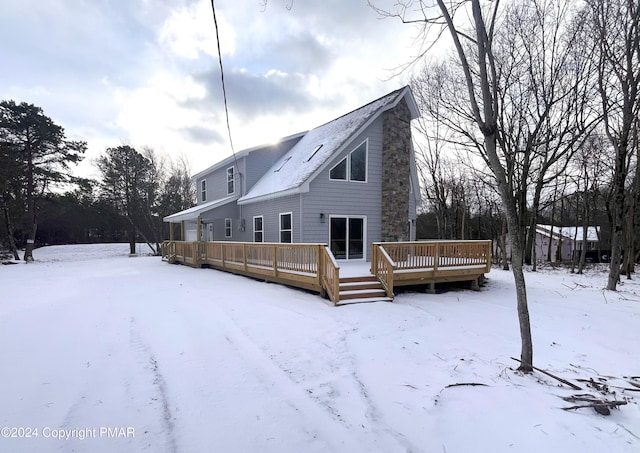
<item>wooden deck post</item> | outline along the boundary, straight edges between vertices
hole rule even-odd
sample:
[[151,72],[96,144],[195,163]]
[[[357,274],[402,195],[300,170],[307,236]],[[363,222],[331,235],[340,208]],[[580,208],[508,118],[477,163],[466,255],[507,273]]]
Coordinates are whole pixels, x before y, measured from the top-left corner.
[[277,247],[274,243],[273,248],[273,268],[274,276],[278,277],[278,260],[277,251]]
[[247,271],[247,258],[246,243],[244,243],[242,244],[243,256],[243,262],[244,270]]
[[379,245],[375,243],[372,243],[372,251],[371,256],[370,273],[373,275],[377,275],[378,257],[378,249]]
[[327,292],[324,283],[324,278],[325,270],[323,249],[323,245],[317,245],[317,264],[316,262],[317,269],[317,273],[318,283],[320,287],[320,293],[323,298],[327,296]]

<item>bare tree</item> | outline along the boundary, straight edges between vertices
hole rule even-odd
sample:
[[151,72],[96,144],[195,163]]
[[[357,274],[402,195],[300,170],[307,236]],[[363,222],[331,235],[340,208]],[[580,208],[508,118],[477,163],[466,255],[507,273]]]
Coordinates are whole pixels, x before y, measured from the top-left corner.
[[629,170],[629,162],[633,154],[634,145],[637,147],[638,119],[640,112],[640,5],[637,0],[586,0],[590,10],[598,61],[598,82],[605,132],[614,149],[613,204],[610,272],[608,276],[607,289],[616,290],[620,275],[621,256],[625,237],[626,193],[626,183]]
[[570,10],[570,3],[543,0],[511,4],[506,10],[501,33],[497,33],[494,51],[499,58],[500,131],[500,141],[508,168],[513,179],[513,187],[518,209],[520,225],[519,229],[525,249],[525,262],[536,264],[533,258],[536,226],[543,192],[565,169],[574,154],[580,147],[598,121],[590,102],[593,83],[592,77],[593,69],[584,47],[584,13]]
[[[435,29],[438,35],[447,30],[451,37],[462,73],[468,100],[465,106],[475,125],[482,138],[482,155],[493,174],[503,203],[511,240],[512,268],[516,289],[517,307],[521,340],[521,371],[532,372],[533,350],[525,280],[523,269],[523,247],[520,235],[516,234],[519,229],[516,202],[509,183],[506,169],[498,151],[500,102],[498,86],[498,68],[493,48],[498,19],[499,1],[483,3],[479,0],[460,0],[456,1],[436,0],[437,12],[434,5],[421,1],[400,2],[400,12],[385,14],[398,17],[407,22],[419,22],[425,34]],[[410,20],[405,16],[416,5],[422,13],[418,19]],[[472,22],[467,28],[458,25],[466,13]]]

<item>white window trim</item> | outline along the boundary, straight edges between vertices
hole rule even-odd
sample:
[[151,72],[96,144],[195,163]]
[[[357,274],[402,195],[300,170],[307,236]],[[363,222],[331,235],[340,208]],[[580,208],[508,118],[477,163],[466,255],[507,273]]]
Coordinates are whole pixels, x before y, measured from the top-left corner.
[[[332,181],[341,181],[348,182],[349,180],[349,161],[348,156],[346,156],[337,163],[337,164],[330,168],[329,173],[329,179]],[[344,161],[346,161],[345,179],[332,178],[331,176],[331,172],[339,165]]]
[[[227,195],[230,195],[235,193],[235,170],[233,166],[232,167],[228,167],[226,172],[227,178],[226,177],[227,189]],[[232,183],[232,186],[233,190],[229,192],[229,183]],[[230,170],[231,172],[231,178],[229,178],[230,174]]]
[[201,200],[202,202],[206,202],[207,198],[207,194],[206,179],[204,179],[200,181],[201,196]]
[[230,218],[225,218],[225,238],[231,238],[233,235],[233,226],[232,219]]
[[[258,216],[254,216],[253,219],[253,242],[257,242],[255,239],[255,234],[259,231],[262,235],[262,241],[260,242],[265,242],[264,229],[264,218],[263,214]],[[255,221],[259,218],[262,219],[262,230],[256,230],[256,225]]]
[[[280,243],[282,243],[282,232],[284,232],[289,231],[291,235],[291,240],[290,244],[294,242],[293,229],[293,216],[292,212],[285,212],[279,214],[279,236],[278,238]],[[282,217],[287,215],[291,216],[290,217],[291,228],[287,230],[283,229],[282,226]]]
[[[352,149],[348,154],[329,170],[329,179],[332,181],[338,181],[358,183],[368,183],[368,138],[367,138]],[[364,143],[365,145],[365,178],[363,181],[351,179],[351,155]],[[344,160],[346,160],[346,179],[339,179],[331,178],[331,171],[340,164]]]

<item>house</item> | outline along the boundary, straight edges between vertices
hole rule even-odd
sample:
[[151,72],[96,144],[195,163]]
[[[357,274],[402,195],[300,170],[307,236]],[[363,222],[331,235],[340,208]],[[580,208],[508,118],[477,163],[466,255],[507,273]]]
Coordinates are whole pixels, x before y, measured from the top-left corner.
[[181,224],[182,240],[293,243],[326,243],[336,258],[369,261],[372,242],[415,241],[416,210],[421,201],[411,131],[411,121],[420,115],[409,86],[405,86],[338,118],[310,130],[283,138],[277,144],[258,146],[243,150],[192,176],[197,188],[197,206],[163,218],[165,222]]
[[[574,257],[579,259],[583,246],[583,227],[566,227],[537,224],[536,229],[535,245],[536,259],[542,261],[570,261]],[[598,226],[589,226],[587,229],[587,241],[585,245],[587,252],[587,257],[595,261],[599,261],[598,253],[600,232]]]

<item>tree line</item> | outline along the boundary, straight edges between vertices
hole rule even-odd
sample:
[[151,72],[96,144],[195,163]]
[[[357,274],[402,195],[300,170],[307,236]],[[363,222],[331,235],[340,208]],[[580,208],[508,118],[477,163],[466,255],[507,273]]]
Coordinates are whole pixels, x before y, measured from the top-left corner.
[[[507,231],[512,230],[522,245],[523,262],[535,266],[535,224],[543,223],[555,226],[579,226],[587,234],[587,226],[600,225],[603,251],[612,261],[608,285],[613,290],[622,270],[629,278],[640,255],[640,179],[638,131],[640,108],[640,8],[637,2],[622,0],[595,0],[583,2],[549,0],[513,1],[498,10],[497,2],[453,2],[461,8],[472,3],[478,3],[480,18],[490,21],[478,39],[476,31],[460,30],[460,50],[467,60],[461,60],[457,52],[423,62],[411,79],[411,86],[422,113],[417,122],[417,154],[426,203],[424,208],[437,227],[430,235],[440,238],[468,239],[476,231],[504,246]],[[508,204],[501,195],[501,189],[512,204],[513,225],[507,225]],[[491,111],[492,125],[483,120],[483,129],[479,129],[477,113],[483,115]],[[487,133],[495,139],[495,154],[487,149]],[[483,69],[473,64],[482,57],[487,65]],[[484,72],[487,92],[482,92],[481,76]],[[504,179],[499,183],[495,168],[502,171]],[[480,227],[473,228],[473,219],[485,223]],[[579,263],[581,269],[586,258],[583,254]]]
[[108,148],[94,163],[102,177],[98,180],[73,176],[72,167],[83,159],[87,146],[85,142],[69,140],[63,128],[45,115],[41,108],[31,104],[8,100],[0,102],[0,205],[2,220],[0,230],[1,245],[16,259],[20,259],[18,251],[24,247],[23,260],[33,261],[33,250],[37,244],[54,244],[100,242],[129,242],[131,253],[136,253],[135,241],[145,241],[156,255],[160,252],[159,245],[168,234],[162,220],[164,216],[191,207],[195,202],[195,190],[190,178],[190,169],[184,157],[175,161],[159,155],[149,148],[136,149],[126,144]]
[[[505,219],[501,230],[508,233],[521,339],[521,371],[530,372],[533,368],[533,349],[523,265],[530,257],[535,237],[535,225],[549,206],[551,222],[559,222],[566,194],[582,200],[581,224],[588,224],[594,207],[592,200],[604,195],[609,222],[611,257],[607,288],[616,291],[624,258],[628,275],[637,256],[638,157],[638,132],[640,108],[640,4],[635,0],[517,0],[505,3],[498,0],[400,0],[388,11],[375,6],[375,0],[368,3],[383,16],[399,18],[402,22],[416,27],[417,56],[406,67],[423,69],[411,82],[422,106],[422,167],[427,199],[445,234],[448,226],[464,231],[469,203],[475,200],[491,214],[496,199],[500,201],[497,211]],[[435,44],[448,41],[450,52],[437,57],[428,57]],[[462,214],[452,223],[451,209]]]

